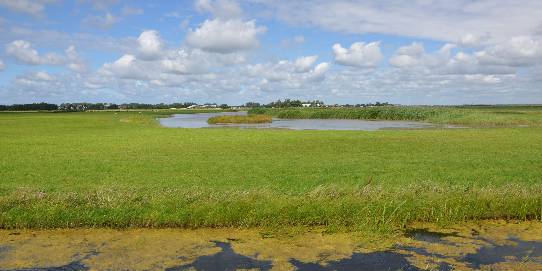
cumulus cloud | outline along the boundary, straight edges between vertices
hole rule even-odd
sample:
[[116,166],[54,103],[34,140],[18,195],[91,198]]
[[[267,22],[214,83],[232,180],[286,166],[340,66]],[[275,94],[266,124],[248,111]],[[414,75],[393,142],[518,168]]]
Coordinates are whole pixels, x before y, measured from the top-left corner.
[[250,49],[258,47],[259,43],[257,37],[266,31],[265,27],[257,26],[255,21],[244,21],[237,19],[229,20],[215,19],[213,20],[207,20],[198,28],[194,30],[190,30],[187,34],[186,40],[187,44],[193,47],[202,49],[207,51],[221,53],[231,53],[237,51]]
[[515,66],[527,66],[542,62],[542,40],[527,36],[517,36],[503,43],[497,44],[484,49],[484,50],[476,52],[476,57],[484,64],[504,65]]
[[317,61],[318,57],[317,55],[312,55],[314,56],[309,56],[301,57],[295,60],[294,64],[297,72],[305,72],[309,71],[316,61]]
[[307,83],[316,82],[323,80],[330,67],[328,63],[324,62],[314,66],[318,56],[307,56],[305,57],[300,57],[294,61],[282,60],[275,63],[260,63],[247,66],[247,74],[254,78],[261,78],[260,84],[266,85],[275,84],[284,84],[290,88],[300,88]]
[[45,64],[46,65],[60,65],[64,63],[62,56],[54,53],[49,53],[40,57],[39,53],[32,46],[29,42],[22,40],[16,40],[6,45],[6,54],[26,64],[35,65]]
[[390,59],[390,64],[396,67],[409,67],[414,66],[420,64],[421,59],[425,52],[424,46],[420,43],[415,42],[410,45],[401,47],[400,47],[394,55]]
[[241,8],[236,1],[228,0],[196,0],[195,5],[197,11],[204,12],[208,12],[212,14],[218,18],[237,18],[241,16],[242,12]]
[[159,35],[158,31],[152,30],[146,30],[141,33],[139,37],[138,36],[139,51],[143,59],[151,60],[159,57],[163,53],[162,51],[163,47],[163,43]]
[[[129,54],[125,54],[115,61],[111,63],[105,63],[99,71],[98,70],[99,74],[106,76],[122,78],[129,79],[149,79],[149,73],[142,67],[148,67],[148,65],[143,65],[138,61],[134,55]],[[150,68],[149,71],[153,71]]]
[[325,75],[328,71],[330,67],[329,63],[325,62],[319,64],[312,70],[310,72],[306,78],[307,80],[314,81],[320,81],[324,79]]
[[380,42],[372,42],[368,43],[360,42],[356,42],[351,45],[349,49],[343,47],[339,44],[334,44],[332,48],[334,56],[335,62],[342,65],[358,67],[374,67],[378,65],[382,58],[382,56],[379,45],[380,45]]
[[161,61],[161,67],[165,73],[178,74],[190,74],[203,73],[207,71],[212,64],[210,63],[209,56],[205,53],[199,50],[190,50],[182,48],[172,53],[167,57]]

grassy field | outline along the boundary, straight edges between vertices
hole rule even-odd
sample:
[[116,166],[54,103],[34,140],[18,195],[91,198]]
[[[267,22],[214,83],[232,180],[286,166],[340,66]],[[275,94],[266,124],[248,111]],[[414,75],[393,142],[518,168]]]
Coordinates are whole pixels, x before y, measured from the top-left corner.
[[252,114],[251,115],[241,116],[217,116],[209,118],[207,122],[210,124],[234,124],[247,123],[251,124],[266,123],[271,123],[272,121],[272,117],[268,115],[264,115]]
[[[414,221],[449,223],[466,220],[501,218],[510,219],[542,219],[542,128],[538,125],[542,118],[540,109],[504,109],[480,109],[479,115],[486,115],[507,117],[497,123],[517,124],[527,122],[533,127],[410,130],[362,131],[310,131],[235,129],[176,129],[159,127],[155,118],[172,112],[0,113],[0,228],[117,227],[252,227],[323,226],[333,229],[389,231],[403,227]],[[521,114],[493,113],[499,111],[518,110],[526,112]]]
[[533,126],[542,127],[542,106],[457,106],[453,107],[435,106],[383,106],[379,107],[351,108],[257,108],[248,111],[252,114],[268,114],[279,118],[292,119],[362,119],[395,120],[405,120],[424,121],[439,124],[451,124],[478,127],[494,127]]

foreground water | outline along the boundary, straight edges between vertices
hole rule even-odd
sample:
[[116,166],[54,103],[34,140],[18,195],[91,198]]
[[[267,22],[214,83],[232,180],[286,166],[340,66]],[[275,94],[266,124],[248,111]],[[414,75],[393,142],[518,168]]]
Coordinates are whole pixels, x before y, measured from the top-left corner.
[[173,128],[201,128],[224,127],[253,128],[270,128],[300,130],[370,130],[368,131],[383,129],[397,129],[430,128],[435,125],[420,122],[404,121],[379,121],[357,120],[333,119],[279,119],[275,118],[272,123],[258,124],[208,124],[207,120],[211,117],[222,115],[246,115],[246,112],[221,112],[219,113],[176,114],[168,118],[159,119],[162,126]]
[[380,239],[370,238],[360,233],[325,234],[317,231],[289,235],[277,234],[263,230],[242,230],[222,229],[207,230],[139,229],[122,230],[100,229],[46,230],[39,231],[23,230],[0,230],[0,270],[240,270],[453,270],[542,270],[542,222],[507,223],[503,222],[485,222],[481,224],[466,224],[455,227],[437,229],[430,225],[418,225],[407,231],[388,238]]

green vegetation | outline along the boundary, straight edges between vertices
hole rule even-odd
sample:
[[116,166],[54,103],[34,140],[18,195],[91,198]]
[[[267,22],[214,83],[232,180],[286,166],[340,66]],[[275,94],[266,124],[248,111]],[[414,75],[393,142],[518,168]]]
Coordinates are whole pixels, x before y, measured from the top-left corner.
[[[539,125],[542,114],[540,108],[511,108],[473,109],[453,108],[446,112],[478,111],[479,120],[493,120],[491,116],[502,116],[498,123],[514,124],[527,122],[534,127],[411,130],[361,131],[304,131],[240,129],[166,129],[159,126],[154,118],[171,114],[164,112],[0,113],[0,228],[115,227],[248,227],[321,226],[351,230],[368,229],[388,231],[400,228],[414,221],[449,223],[466,220],[501,218],[510,219],[542,219],[542,129]],[[303,112],[325,112],[311,109]],[[190,113],[186,110],[175,113]]]
[[267,115],[262,115],[254,114],[252,115],[240,116],[240,115],[218,116],[209,118],[207,122],[210,124],[240,124],[242,123],[247,124],[270,123],[272,122],[272,117]]
[[521,126],[521,125],[542,127],[542,106],[489,106],[455,107],[403,106],[380,106],[376,107],[352,108],[256,108],[249,110],[249,114],[268,114],[279,118],[292,119],[359,119],[382,120],[405,120],[424,121],[439,124],[450,124],[481,127]]

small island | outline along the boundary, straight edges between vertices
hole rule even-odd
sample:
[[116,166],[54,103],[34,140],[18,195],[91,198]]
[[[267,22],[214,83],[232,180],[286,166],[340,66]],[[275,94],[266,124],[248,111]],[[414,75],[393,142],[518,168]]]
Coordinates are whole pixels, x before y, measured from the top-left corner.
[[210,124],[250,124],[271,123],[272,121],[272,116],[266,115],[235,115],[227,116],[229,115],[225,115],[223,116],[217,116],[209,118],[207,122]]

